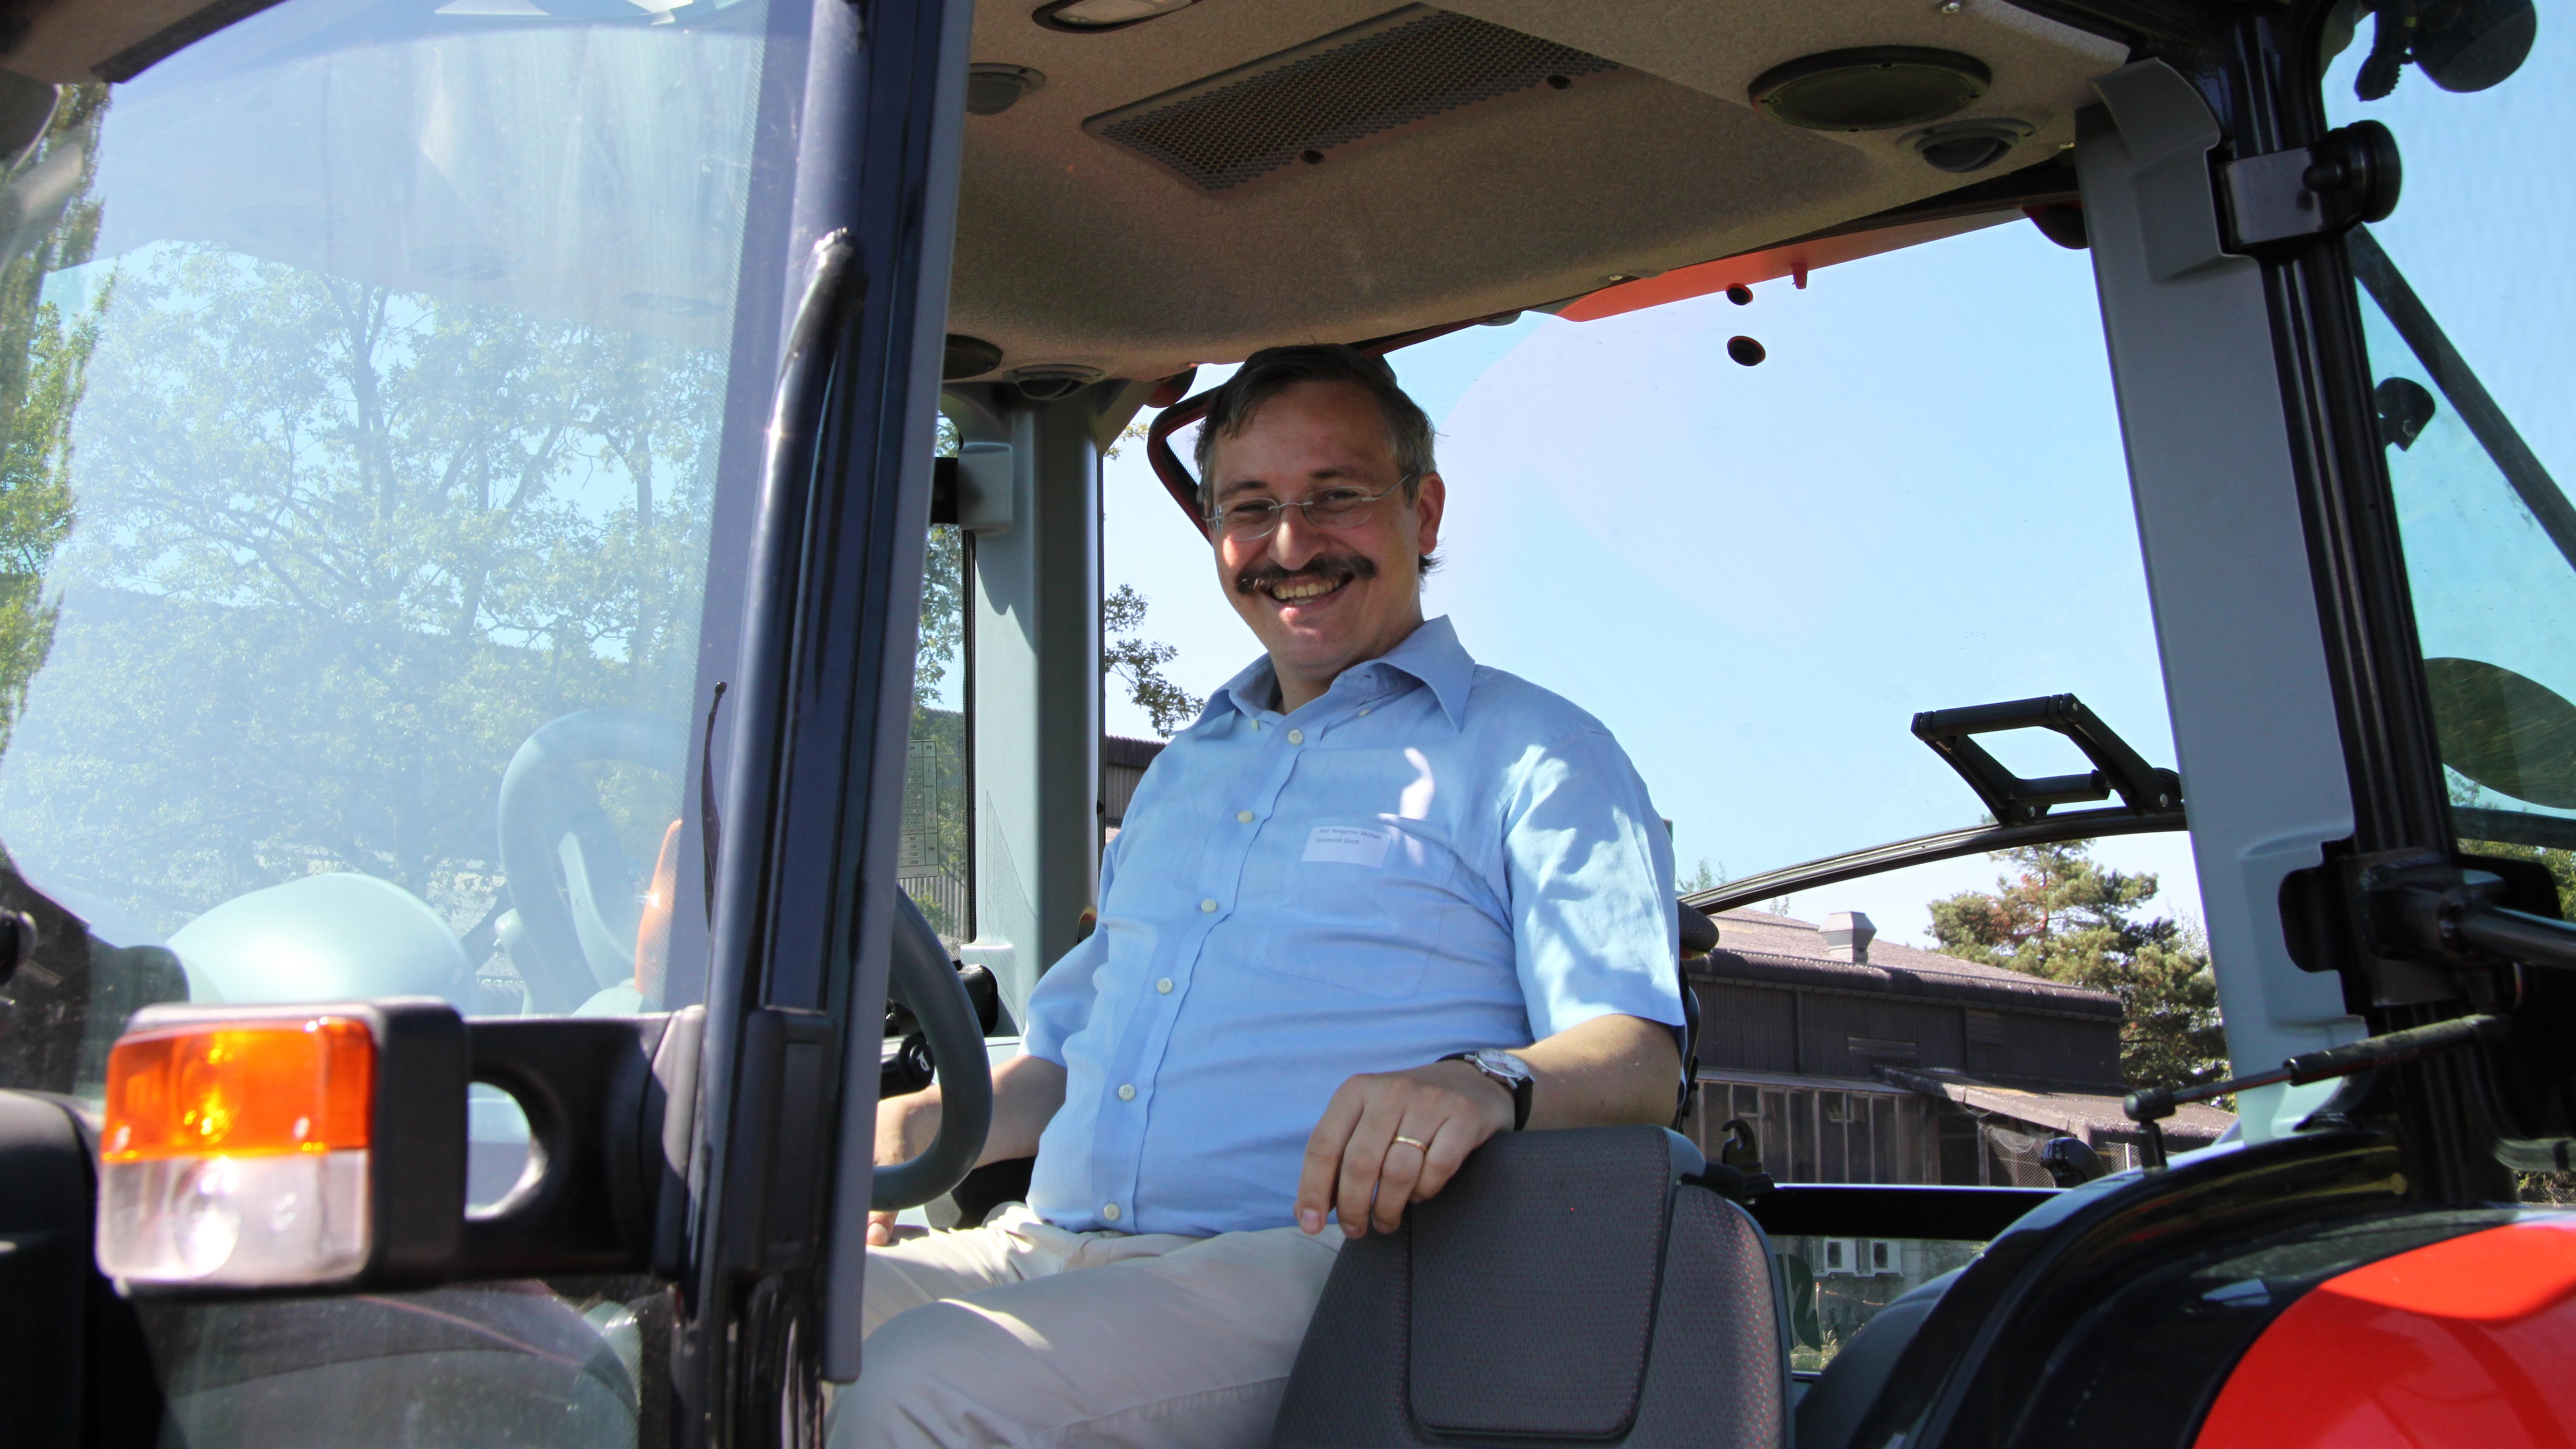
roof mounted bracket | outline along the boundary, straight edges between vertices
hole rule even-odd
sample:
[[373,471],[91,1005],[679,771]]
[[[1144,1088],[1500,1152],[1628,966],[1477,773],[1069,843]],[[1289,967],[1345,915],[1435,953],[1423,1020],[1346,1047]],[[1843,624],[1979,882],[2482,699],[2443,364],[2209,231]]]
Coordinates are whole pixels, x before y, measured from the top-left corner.
[[2216,169],[2227,250],[2246,254],[2275,243],[2338,235],[2361,223],[2381,221],[2394,211],[2402,184],[2402,164],[2393,134],[2377,121],[2364,121],[2329,132],[2314,145],[2224,162]]
[[[2173,813],[2183,805],[2182,784],[2174,771],[2151,766],[2071,693],[1921,713],[1915,715],[1911,730],[1956,770],[1988,807],[1998,825],[2009,826],[2040,820],[2055,805],[2102,800],[2116,792],[2127,810],[2141,816]],[[1974,741],[1973,735],[2041,727],[2068,736],[2097,767],[2090,773],[2025,779],[2014,774]]]

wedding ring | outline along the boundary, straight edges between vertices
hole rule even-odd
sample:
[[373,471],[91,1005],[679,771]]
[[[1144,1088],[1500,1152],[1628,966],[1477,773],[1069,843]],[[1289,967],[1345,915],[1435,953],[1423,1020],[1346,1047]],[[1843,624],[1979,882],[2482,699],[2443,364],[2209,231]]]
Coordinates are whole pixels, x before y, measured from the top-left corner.
[[1394,1142],[1412,1146],[1422,1151],[1427,1155],[1428,1143],[1406,1136],[1399,1134],[1392,1138]]

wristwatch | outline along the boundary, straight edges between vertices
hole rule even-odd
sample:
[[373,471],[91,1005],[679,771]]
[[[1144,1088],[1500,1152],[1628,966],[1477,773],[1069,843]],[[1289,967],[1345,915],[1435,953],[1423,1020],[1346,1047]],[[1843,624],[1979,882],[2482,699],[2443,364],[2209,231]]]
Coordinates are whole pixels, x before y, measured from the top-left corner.
[[1529,1117],[1534,1089],[1534,1077],[1525,1063],[1506,1049],[1489,1047],[1448,1055],[1440,1061],[1463,1061],[1512,1094],[1514,1105],[1513,1130],[1518,1131],[1524,1128]]

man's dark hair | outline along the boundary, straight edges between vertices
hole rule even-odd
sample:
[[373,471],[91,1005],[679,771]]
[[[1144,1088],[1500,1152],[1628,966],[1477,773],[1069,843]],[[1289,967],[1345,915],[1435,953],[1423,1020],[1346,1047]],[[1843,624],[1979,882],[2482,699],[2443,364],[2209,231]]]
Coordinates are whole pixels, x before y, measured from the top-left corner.
[[1204,513],[1215,485],[1208,472],[1219,439],[1239,434],[1263,404],[1292,387],[1311,382],[1343,382],[1362,388],[1376,401],[1386,420],[1390,447],[1409,503],[1416,497],[1421,477],[1435,471],[1434,432],[1426,413],[1399,387],[1393,369],[1382,357],[1339,344],[1308,344],[1267,348],[1253,353],[1215,393],[1195,443],[1195,460],[1200,476],[1199,503]]

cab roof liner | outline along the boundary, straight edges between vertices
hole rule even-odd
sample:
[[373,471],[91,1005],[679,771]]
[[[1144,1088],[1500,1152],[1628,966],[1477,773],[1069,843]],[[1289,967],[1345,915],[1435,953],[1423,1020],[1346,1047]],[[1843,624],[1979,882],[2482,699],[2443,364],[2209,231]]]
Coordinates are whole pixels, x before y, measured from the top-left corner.
[[[2073,112],[2094,101],[2089,82],[2127,62],[2127,46],[1996,0],[1964,0],[1952,11],[1914,0],[1801,0],[1794,4],[1712,7],[1703,0],[1453,0],[1434,9],[1367,0],[1208,0],[1114,33],[1072,35],[1034,23],[1026,0],[977,0],[974,62],[1030,68],[1046,78],[1003,112],[969,117],[949,330],[993,342],[1003,354],[988,378],[1039,367],[1148,379],[1280,342],[1369,338],[1561,301],[1619,283],[1805,236],[2046,160],[2074,137]],[[1974,176],[1942,172],[1902,143],[1918,126],[1846,133],[1800,129],[1756,112],[1753,85],[1791,60],[1869,47],[1906,47],[1971,57],[1992,76],[1983,94],[1948,118],[2021,121],[2031,133]],[[1365,117],[1314,115],[1317,141],[1290,147],[1296,117],[1278,114],[1290,74],[1325,70],[1348,91],[1373,81],[1354,47],[1446,13],[1453,42],[1493,52],[1491,94],[1452,104],[1375,90],[1387,124],[1344,145],[1331,128],[1366,129]],[[1223,128],[1252,146],[1242,161],[1202,132],[1188,157],[1152,154],[1149,122],[1180,135],[1175,119]],[[1531,85],[1519,74],[1541,53],[1556,59]],[[1451,93],[1475,91],[1479,76],[1448,74]],[[1494,46],[1496,28],[1542,44]]]
[[[1038,23],[1028,0],[975,0],[974,64],[1019,75],[1016,98],[968,117],[949,331],[988,341],[1000,356],[980,377],[1159,377],[1280,342],[1377,337],[1567,300],[1905,209],[2049,159],[2074,138],[2073,112],[2094,101],[2089,82],[2126,62],[2128,46],[1998,0],[1798,0],[1794,4],[1712,7],[1700,0],[1457,0],[1435,7],[1374,0],[1205,0],[1143,24],[1081,34]],[[1981,91],[1938,125],[1993,121],[2019,140],[1969,176],[1927,162],[1916,123],[1841,132],[1786,124],[1756,109],[1756,88],[1794,63],[1853,52],[1964,57],[1983,73]],[[274,0],[1,0],[0,66],[42,81],[124,80]]]
[[0,5],[0,67],[32,78],[56,83],[121,82],[198,39],[276,4],[280,0],[67,0],[8,0]]

